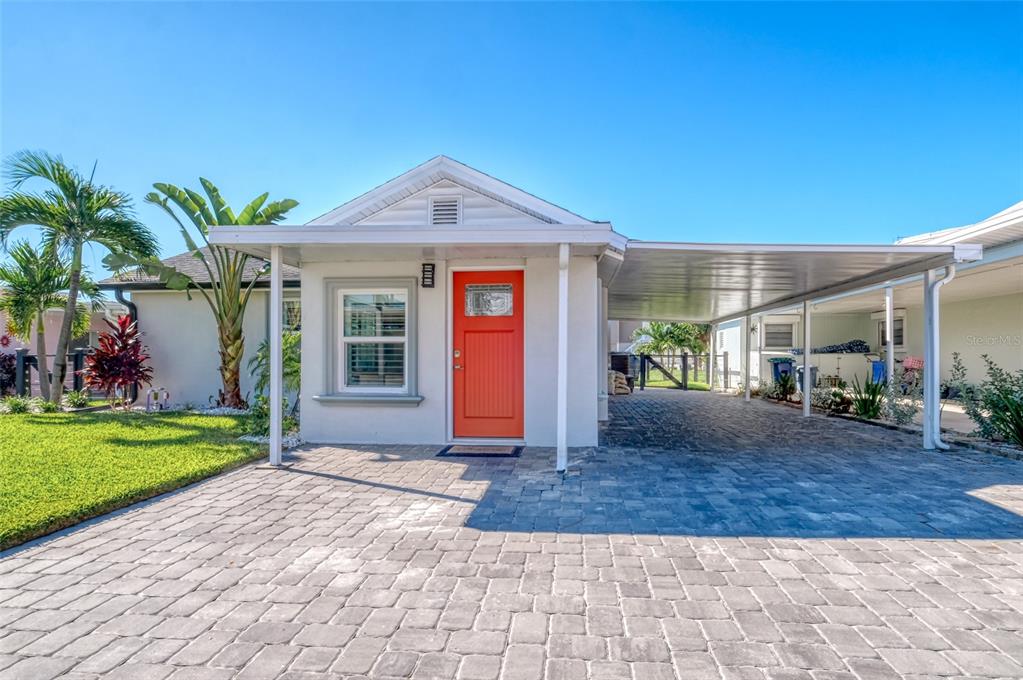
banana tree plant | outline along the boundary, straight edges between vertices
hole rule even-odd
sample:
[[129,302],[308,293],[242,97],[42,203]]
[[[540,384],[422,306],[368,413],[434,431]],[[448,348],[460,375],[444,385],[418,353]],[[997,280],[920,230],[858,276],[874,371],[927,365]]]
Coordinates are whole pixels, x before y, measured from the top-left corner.
[[[103,263],[116,272],[135,267],[152,276],[157,276],[168,289],[186,291],[197,290],[211,309],[217,326],[222,386],[218,398],[218,405],[246,409],[247,404],[241,393],[240,380],[244,343],[243,325],[245,312],[255,285],[267,270],[265,266],[245,281],[250,255],[209,243],[210,228],[218,226],[264,225],[278,223],[298,202],[290,198],[266,203],[270,193],[263,193],[248,203],[237,216],[226,203],[217,187],[207,179],[199,178],[205,196],[197,191],[165,183],[154,183],[154,191],[145,196],[145,202],[155,205],[171,217],[178,226],[187,249],[202,265],[211,283],[199,284],[188,274],[161,262],[156,257],[138,258],[122,253],[112,253]],[[175,211],[175,207],[185,216],[198,235],[198,242]]]

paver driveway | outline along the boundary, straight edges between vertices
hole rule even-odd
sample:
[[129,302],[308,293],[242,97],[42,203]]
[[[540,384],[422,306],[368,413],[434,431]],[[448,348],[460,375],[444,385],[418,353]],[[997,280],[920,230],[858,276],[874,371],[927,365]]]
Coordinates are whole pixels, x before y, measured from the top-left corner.
[[957,676],[1021,677],[1023,669],[1023,463],[980,453],[924,454],[914,438],[853,423],[801,418],[795,411],[713,395],[652,390],[613,401],[614,420],[600,449],[572,453],[572,471],[563,478],[553,473],[551,451],[530,449],[519,460],[434,459],[432,448],[306,448],[287,471],[245,468],[5,556],[0,564],[0,678],[96,677],[154,678],[385,677],[446,678],[869,678]]

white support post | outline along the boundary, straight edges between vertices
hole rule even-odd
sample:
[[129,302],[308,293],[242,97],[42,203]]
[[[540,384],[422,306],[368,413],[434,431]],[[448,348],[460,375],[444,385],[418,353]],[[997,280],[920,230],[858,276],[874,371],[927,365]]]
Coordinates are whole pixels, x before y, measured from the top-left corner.
[[710,330],[709,355],[707,368],[708,372],[708,383],[712,393],[715,389],[715,383],[716,369],[715,365],[716,355],[716,345],[717,325],[711,325]]
[[280,466],[282,461],[283,376],[282,353],[283,309],[283,286],[281,246],[273,245],[271,250],[270,293],[270,319],[269,330],[270,364],[269,407],[270,411],[269,452],[269,461],[271,465]]
[[810,361],[810,356],[812,347],[811,336],[811,312],[809,300],[804,300],[803,305],[803,369],[802,400],[802,410],[804,418],[811,416],[811,409],[810,396],[812,392],[813,385]]
[[924,275],[924,362],[923,417],[922,421],[923,429],[923,448],[929,450],[936,449],[934,428],[935,414],[938,408],[937,395],[932,388],[932,382],[929,378],[929,373],[935,370],[937,366],[935,339],[937,329],[934,317],[934,311],[932,302],[935,274],[934,270],[927,270]]
[[599,294],[598,335],[599,338],[598,349],[598,420],[603,423],[609,419],[608,408],[608,363],[609,359],[608,316],[608,288],[599,283]]
[[565,472],[567,468],[568,362],[568,316],[570,245],[562,242],[558,247],[558,314],[557,337],[557,391],[556,418],[557,422],[556,439],[557,448],[556,457],[556,471]]
[[892,286],[887,286],[884,291],[885,297],[885,333],[886,353],[885,358],[886,376],[886,380],[889,385],[893,383],[894,379],[894,362],[895,358],[894,347],[894,292]]
[[751,317],[747,314],[743,320],[741,337],[743,369],[744,396],[744,400],[749,402],[751,397],[751,387],[750,383],[751,369],[750,371],[752,345],[751,336]]

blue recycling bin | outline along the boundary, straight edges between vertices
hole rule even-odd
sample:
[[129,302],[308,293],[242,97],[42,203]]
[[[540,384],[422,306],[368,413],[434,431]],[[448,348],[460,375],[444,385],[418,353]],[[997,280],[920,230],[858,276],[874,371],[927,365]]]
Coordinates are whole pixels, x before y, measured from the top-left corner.
[[[811,387],[816,387],[817,383],[817,367],[811,364],[810,369],[810,381]],[[798,389],[802,391],[803,385],[803,376],[804,372],[802,366],[800,366],[796,369]]]
[[885,382],[887,378],[886,362],[883,360],[871,360],[872,371],[872,382],[877,383]]
[[782,375],[789,375],[793,373],[794,360],[786,358],[776,358],[770,360],[772,368],[772,378],[774,382],[778,382]]

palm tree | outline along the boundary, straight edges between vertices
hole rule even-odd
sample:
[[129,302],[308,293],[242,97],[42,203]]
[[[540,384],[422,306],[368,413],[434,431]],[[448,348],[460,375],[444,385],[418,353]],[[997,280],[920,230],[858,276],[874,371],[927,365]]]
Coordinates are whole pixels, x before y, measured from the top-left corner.
[[[168,288],[187,291],[193,288],[199,291],[209,306],[217,322],[222,386],[218,401],[220,405],[241,408],[247,407],[240,390],[241,362],[244,350],[243,320],[252,290],[265,269],[260,271],[246,283],[244,277],[250,255],[208,243],[209,228],[216,226],[264,225],[278,223],[298,202],[290,198],[266,203],[269,193],[264,193],[254,199],[236,216],[223,199],[218,188],[206,178],[199,178],[206,197],[196,191],[164,183],[154,183],[155,191],[146,195],[145,201],[161,208],[177,223],[187,248],[202,264],[210,280],[209,287],[200,286],[187,274],[152,258],[136,258],[116,252],[104,260],[104,264],[115,270],[138,267],[161,280]],[[202,242],[200,247],[170,205],[177,207],[194,226]]]
[[[142,257],[156,256],[158,249],[156,237],[148,228],[135,219],[130,198],[127,194],[93,182],[93,176],[86,178],[59,157],[43,152],[23,151],[12,156],[7,165],[11,183],[11,192],[0,198],[0,243],[6,243],[11,232],[19,227],[29,225],[38,226],[42,231],[44,254],[55,259],[60,254],[68,257],[69,275],[68,290],[64,313],[56,347],[50,389],[50,400],[60,402],[69,346],[81,287],[83,250],[86,244],[101,245],[112,252],[127,253]],[[20,191],[20,187],[29,180],[42,180],[51,186],[40,194]]]
[[[35,336],[40,392],[44,399],[49,400],[51,392],[48,377],[44,317],[46,310],[56,308],[66,308],[68,296],[64,292],[69,288],[71,281],[71,269],[67,262],[39,253],[26,242],[22,241],[15,244],[10,250],[11,262],[0,265],[0,309],[7,317],[8,333],[29,342],[34,330]],[[72,324],[72,333],[77,337],[87,332],[90,324],[89,311],[84,304],[78,302]],[[95,284],[86,278],[81,278],[81,289],[97,303],[99,294]]]

